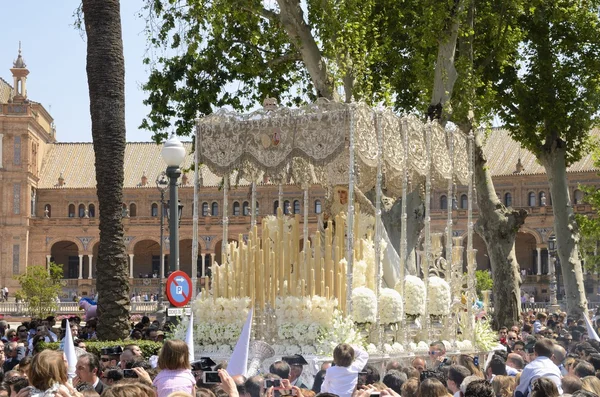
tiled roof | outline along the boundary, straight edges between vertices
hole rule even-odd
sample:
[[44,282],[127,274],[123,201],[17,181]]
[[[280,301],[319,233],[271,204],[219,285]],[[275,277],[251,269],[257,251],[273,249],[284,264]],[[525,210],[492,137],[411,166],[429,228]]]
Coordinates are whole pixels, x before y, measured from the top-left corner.
[[[52,144],[43,162],[38,188],[58,188],[58,179],[62,172],[64,180],[64,188],[95,188],[96,184],[94,163],[95,157],[92,143],[58,143]],[[155,180],[160,173],[165,170],[166,166],[162,159],[160,154],[162,147],[152,142],[127,143],[125,151],[125,169],[124,188],[131,188],[140,187],[142,177],[145,172],[147,179],[147,187],[155,187]],[[209,171],[207,167],[201,167],[203,186],[218,186],[222,179]],[[191,142],[183,142],[188,154],[181,169],[189,168],[193,161],[193,155],[189,154],[192,146]],[[189,184],[193,184],[194,171],[187,173]],[[242,186],[248,182],[241,181]]]
[[[514,175],[519,155],[524,169],[519,175],[538,174],[545,174],[544,167],[539,163],[534,155],[526,149],[522,148],[520,144],[511,138],[507,130],[498,128],[499,129],[493,129],[487,138],[484,145],[484,152],[487,156],[489,168],[493,176]],[[568,172],[585,172],[598,171],[598,169],[594,164],[592,153],[589,153],[580,160],[569,167]],[[600,137],[600,130],[595,129],[590,132],[594,137]]]
[[[65,183],[64,188],[95,188],[96,184],[95,178],[94,155],[92,143],[57,143],[51,145],[43,162],[38,188],[58,188],[58,179],[62,172]],[[537,161],[532,153],[520,147],[519,143],[513,140],[505,129],[494,129],[487,138],[484,147],[484,151],[488,158],[488,163],[493,176],[513,175],[517,161],[520,155],[524,170],[520,175],[534,174],[545,174],[544,168]],[[125,157],[125,175],[124,188],[139,188],[144,172],[148,181],[146,187],[155,187],[155,181],[157,177],[166,167],[160,155],[162,146],[149,142],[135,142],[126,144]],[[592,154],[588,154],[569,168],[568,172],[587,172],[598,171],[593,162]],[[222,179],[203,166],[201,167],[203,186],[219,186]],[[193,161],[193,154],[188,154],[182,168],[189,168]],[[189,184],[193,183],[194,174],[192,170],[188,175]],[[190,153],[192,143],[185,142],[186,151]],[[594,130],[591,134],[600,137],[600,130]],[[248,181],[240,181],[239,185],[248,185]]]
[[0,104],[4,103],[8,103],[12,95],[12,87],[10,84],[0,77]]

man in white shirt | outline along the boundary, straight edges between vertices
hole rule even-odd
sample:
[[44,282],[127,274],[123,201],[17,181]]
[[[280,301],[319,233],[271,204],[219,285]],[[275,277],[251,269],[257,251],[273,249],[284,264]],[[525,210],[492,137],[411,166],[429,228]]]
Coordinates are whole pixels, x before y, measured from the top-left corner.
[[447,387],[450,392],[456,397],[460,397],[460,386],[465,378],[471,374],[469,370],[465,367],[460,365],[450,365],[448,372]]
[[537,341],[534,347],[534,357],[536,358],[527,365],[522,372],[519,384],[516,388],[515,393],[515,397],[523,397],[529,394],[532,382],[536,379],[542,377],[548,378],[555,383],[560,394],[562,394],[561,381],[561,373],[558,367],[552,362],[551,358],[553,355],[554,343],[549,339],[542,339]]

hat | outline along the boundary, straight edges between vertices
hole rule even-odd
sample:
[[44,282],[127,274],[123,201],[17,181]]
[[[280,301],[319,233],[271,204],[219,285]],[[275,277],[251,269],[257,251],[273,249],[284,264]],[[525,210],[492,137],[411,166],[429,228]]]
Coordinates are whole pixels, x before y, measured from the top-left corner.
[[304,365],[308,365],[308,363],[303,356],[299,355],[300,354],[296,354],[292,356],[286,356],[282,357],[282,360],[290,365],[297,365],[301,366]]
[[166,334],[162,331],[157,331],[156,334],[157,338],[159,336],[163,336]]
[[205,371],[209,371],[213,369],[211,368],[217,364],[210,358],[208,357],[201,357],[200,359],[196,361],[191,363],[192,369],[194,371],[198,371],[200,370]]
[[120,355],[123,351],[122,347],[120,346],[113,346],[111,347],[102,348],[101,350],[101,354],[104,355]]

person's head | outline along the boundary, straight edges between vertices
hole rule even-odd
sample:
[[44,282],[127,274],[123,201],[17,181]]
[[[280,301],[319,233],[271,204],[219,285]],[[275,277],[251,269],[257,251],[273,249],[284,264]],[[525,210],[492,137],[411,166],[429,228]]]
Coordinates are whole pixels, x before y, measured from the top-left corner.
[[504,326],[499,329],[498,334],[499,339],[506,339],[507,337],[508,332],[508,328]]
[[104,383],[108,385],[112,385],[119,381],[123,379],[123,371],[120,369],[116,367],[111,367],[103,371],[101,379]]
[[555,383],[548,378],[544,377],[540,377],[532,381],[531,386],[531,397],[558,397],[559,395],[558,389]]
[[277,375],[283,379],[289,379],[290,373],[290,367],[287,362],[283,361],[277,361],[270,365],[269,372]]
[[145,334],[144,339],[153,341],[157,341],[156,340],[158,336],[158,329],[154,327],[150,327],[146,330]]
[[572,394],[573,397],[599,397],[595,393],[584,390],[579,390]]
[[19,361],[19,366],[18,364],[19,371],[25,375],[25,377],[30,368],[32,360],[32,356],[27,356],[25,357]]
[[553,354],[551,358],[554,364],[558,366],[562,364],[566,356],[566,352],[564,348],[560,345],[558,344],[554,344],[553,349]]
[[540,321],[541,323],[545,323],[548,317],[546,313],[542,312],[538,312],[536,316],[536,320]]
[[588,376],[580,380],[582,380],[582,389],[588,391],[592,392],[600,396],[600,379],[599,379],[595,376]]
[[582,361],[578,363],[574,369],[574,375],[582,379],[588,376],[593,376],[595,375],[595,371],[593,365],[585,361]]
[[10,341],[14,340],[17,336],[17,332],[16,329],[8,329],[7,331],[6,329],[5,335],[7,340]]
[[136,356],[140,358],[143,358],[143,353],[140,347],[136,344],[129,344],[124,347],[124,350],[131,350],[132,353]]
[[122,383],[116,384],[109,388],[105,389],[101,396],[105,397],[156,397],[156,393],[154,387],[138,382],[133,383]]
[[191,368],[189,360],[189,350],[187,344],[181,340],[174,339],[166,341],[160,351],[158,361],[158,366],[161,370],[166,369],[176,370],[179,369],[187,369]]
[[515,382],[514,377],[498,375],[492,381],[492,387],[495,397],[512,397],[515,386]]
[[426,368],[426,363],[424,359],[419,357],[417,357],[412,361],[412,365],[418,372],[419,370],[419,374],[423,372]]
[[460,386],[465,378],[472,373],[465,367],[461,365],[455,365],[451,365],[448,369],[447,380],[447,387],[453,394],[460,390]]
[[264,376],[258,375],[247,379],[244,385],[247,394],[251,397],[261,397],[263,393]]
[[401,396],[404,397],[417,397],[419,389],[419,380],[415,378],[409,378],[403,385],[401,391]]
[[112,348],[107,348],[105,349],[101,349],[101,353],[100,362],[102,370],[106,368],[113,367],[117,366],[119,359],[119,354],[116,349]]
[[551,358],[553,354],[554,350],[554,344],[551,339],[547,339],[545,338],[537,341],[534,346],[534,350],[536,357],[546,357]]
[[341,367],[349,367],[354,360],[355,353],[353,348],[348,344],[343,343],[336,346],[333,353],[333,357],[335,365]]
[[507,342],[507,343],[511,348],[515,345],[514,344],[518,339],[517,333],[513,331],[509,331],[506,338]]
[[134,329],[133,331],[132,329],[131,336],[130,334],[131,339],[136,340],[141,340],[143,337],[142,331],[138,329]]
[[124,349],[120,355],[120,360],[119,365],[121,369],[126,369],[128,365],[128,364],[132,363],[136,360],[136,356],[134,352],[130,349]]
[[464,396],[467,397],[495,397],[494,392],[492,386],[488,381],[480,379],[472,380],[468,383],[465,389]]
[[42,391],[49,389],[54,384],[64,384],[68,381],[67,368],[63,352],[50,350],[44,350],[33,357],[30,369],[29,368],[28,378],[31,385]]
[[571,375],[567,375],[562,378],[561,382],[561,386],[564,394],[572,394],[581,389],[583,384],[581,379],[575,376]]
[[506,364],[513,368],[518,370],[522,370],[524,368],[525,364],[524,360],[523,359],[519,354],[515,353],[510,353],[507,359]]
[[97,356],[89,353],[87,353],[80,356],[77,361],[76,366],[76,374],[81,381],[93,384],[96,382],[100,368],[100,364]]
[[6,359],[11,358],[16,358],[18,353],[18,346],[17,342],[9,342],[4,344],[4,351]]
[[397,370],[391,370],[386,373],[383,379],[383,383],[389,388],[390,388],[400,395],[401,395],[402,391],[401,390],[403,385],[407,380],[407,375],[404,373]]
[[446,397],[448,393],[445,386],[438,379],[434,378],[428,378],[423,381],[419,386],[417,397]]
[[465,354],[460,354],[455,356],[454,356],[452,360],[454,364],[460,365],[466,368],[470,371],[470,375],[476,375],[482,378],[484,377],[481,371],[475,363],[475,361],[473,357],[469,355]]
[[429,347],[429,355],[431,359],[436,361],[440,361],[445,357],[446,353],[446,349],[444,344],[440,341],[436,341],[436,342],[431,343]]
[[592,353],[589,357],[588,360],[594,367],[595,370],[598,371],[600,370],[600,354],[596,353]]
[[378,369],[374,366],[368,363],[362,370],[358,377],[358,386],[367,385],[372,385],[380,381],[380,375]]
[[500,355],[494,354],[488,365],[486,369],[486,375],[490,380],[493,375],[507,375],[506,368],[506,362]]

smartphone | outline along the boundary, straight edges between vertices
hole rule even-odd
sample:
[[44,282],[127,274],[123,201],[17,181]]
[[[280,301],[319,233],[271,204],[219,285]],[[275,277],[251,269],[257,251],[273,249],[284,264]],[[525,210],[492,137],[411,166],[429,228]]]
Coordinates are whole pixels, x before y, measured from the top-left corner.
[[280,388],[281,386],[281,379],[275,379],[269,378],[271,379],[265,379],[264,382],[264,388],[266,389],[271,387],[276,388]]
[[219,384],[221,383],[221,379],[217,371],[207,371],[203,372],[203,383],[208,384]]
[[132,369],[125,369],[124,368],[123,373],[124,378],[138,378],[138,374]]

